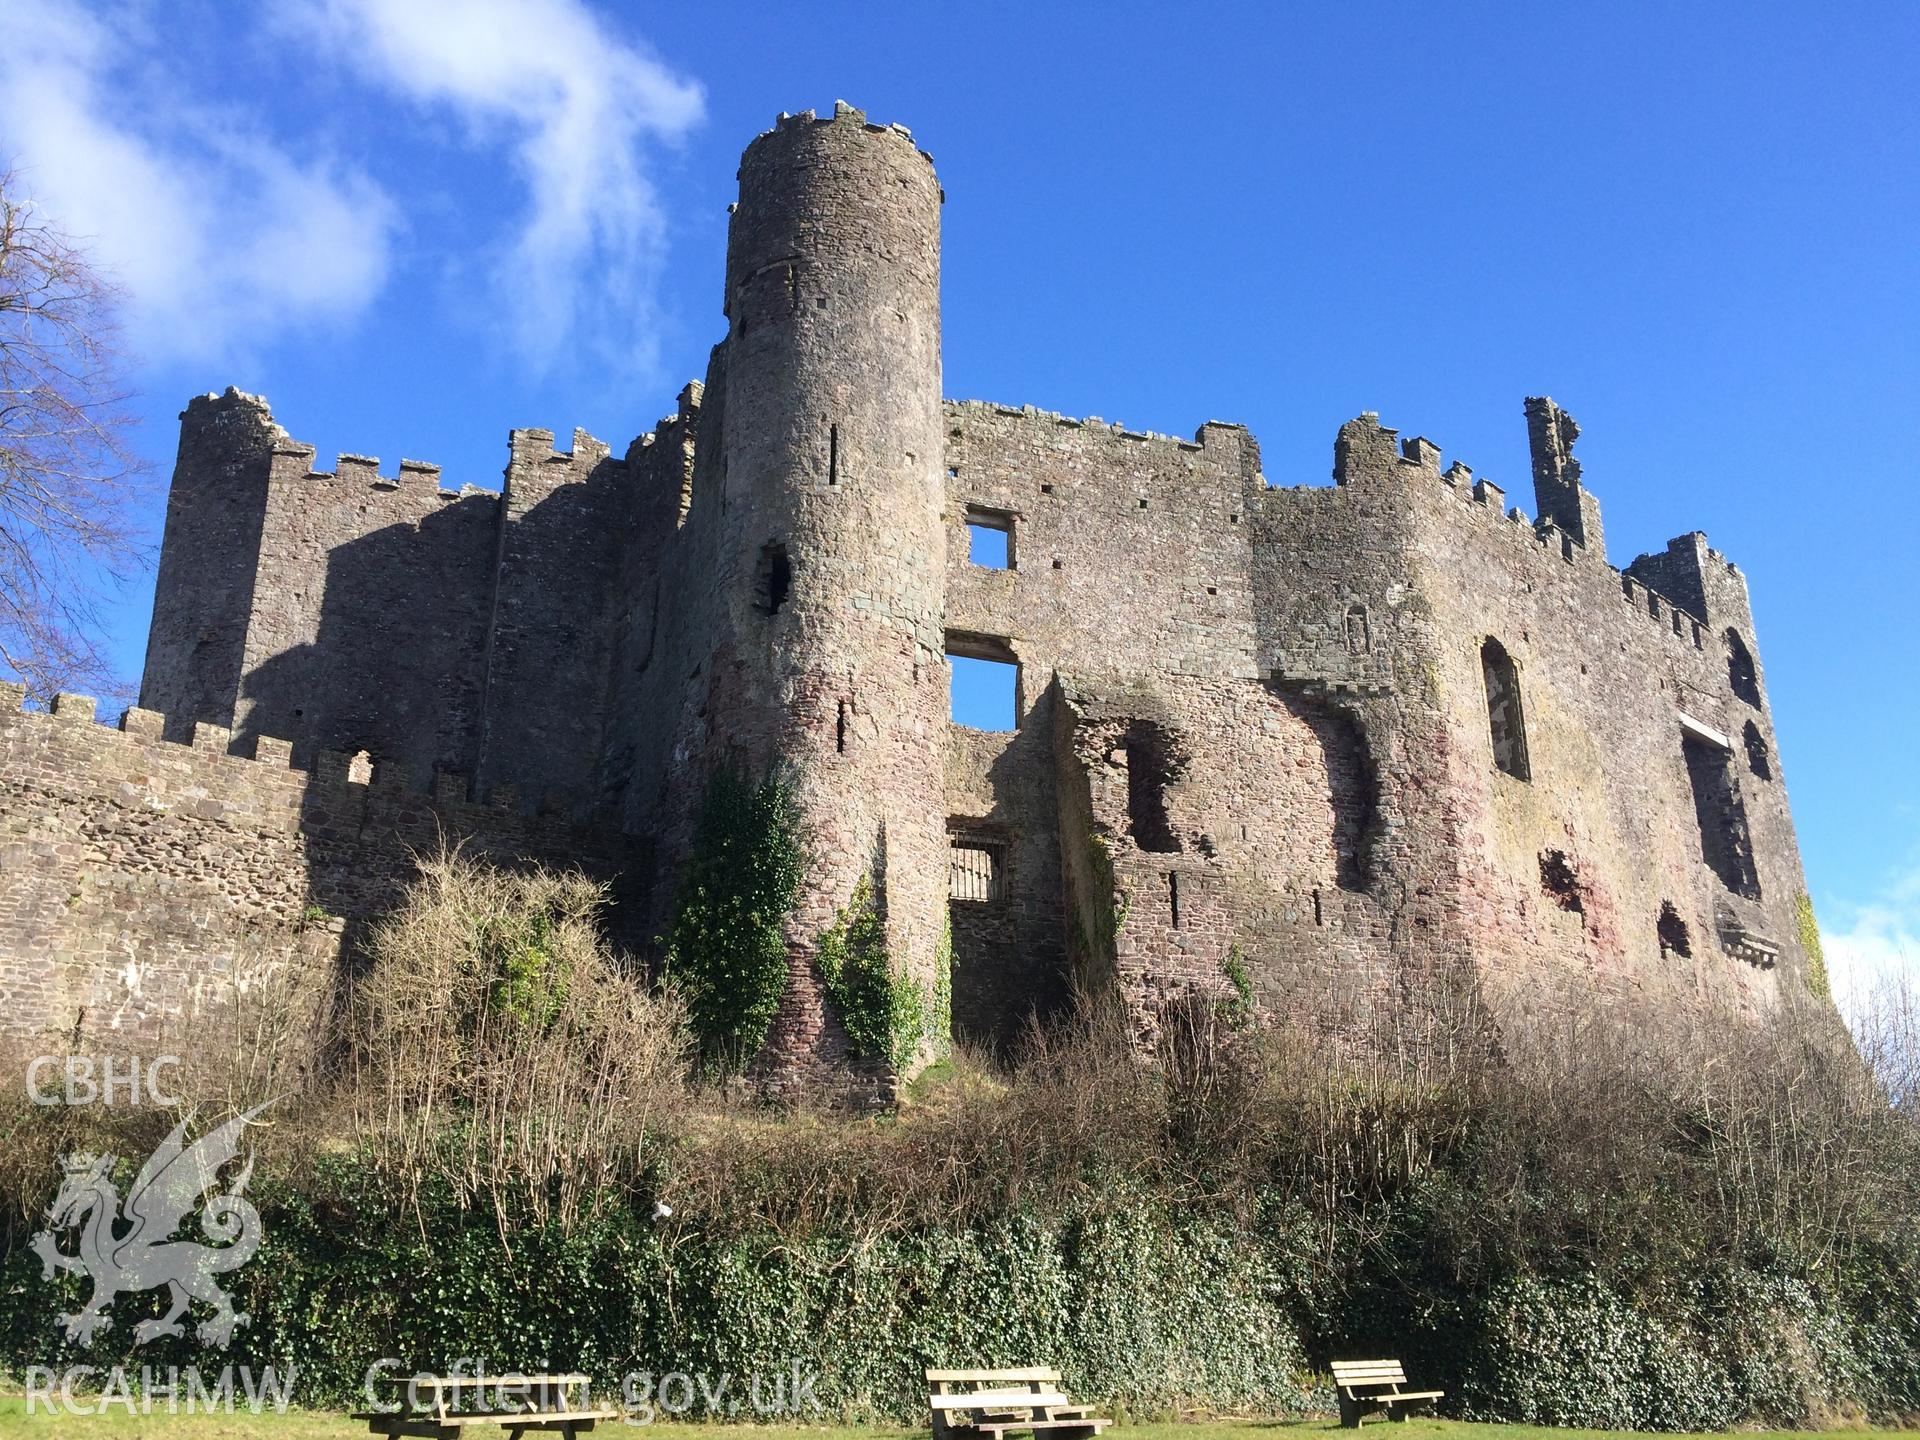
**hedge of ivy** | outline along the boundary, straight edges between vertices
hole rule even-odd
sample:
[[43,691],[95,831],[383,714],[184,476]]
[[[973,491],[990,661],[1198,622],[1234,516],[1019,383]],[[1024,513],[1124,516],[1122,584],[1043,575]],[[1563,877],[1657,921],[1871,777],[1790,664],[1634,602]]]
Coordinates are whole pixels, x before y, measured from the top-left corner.
[[715,1240],[657,1227],[637,1206],[572,1230],[522,1228],[504,1247],[492,1215],[447,1209],[426,1218],[391,1212],[343,1171],[325,1199],[279,1192],[263,1205],[265,1240],[257,1259],[231,1278],[234,1303],[252,1317],[227,1352],[208,1351],[189,1338],[131,1346],[133,1324],[160,1309],[155,1294],[117,1299],[113,1328],[88,1348],[65,1343],[57,1319],[85,1296],[84,1277],[42,1280],[38,1260],[15,1242],[0,1277],[0,1334],[6,1367],[246,1365],[293,1371],[299,1404],[360,1407],[367,1367],[384,1358],[440,1372],[459,1359],[483,1357],[490,1368],[586,1370],[607,1385],[632,1372],[731,1375],[817,1373],[816,1394],[831,1416],[917,1418],[925,1408],[920,1372],[931,1363],[1059,1363],[1077,1389],[1138,1410],[1194,1404],[1237,1409],[1298,1410],[1306,1357],[1280,1294],[1286,1286],[1280,1251],[1222,1219],[1104,1206],[1061,1216],[1009,1215],[974,1226],[853,1241],[824,1235],[794,1245]]
[[1913,1237],[1820,1278],[1723,1263],[1629,1297],[1590,1274],[1513,1275],[1481,1293],[1437,1297],[1425,1284],[1433,1237],[1406,1228],[1366,1256],[1328,1257],[1322,1218],[1284,1209],[1253,1215],[1185,1212],[1148,1197],[1094,1192],[1059,1214],[1010,1213],[977,1223],[867,1238],[821,1235],[796,1242],[704,1239],[696,1227],[657,1226],[639,1201],[571,1231],[521,1226],[504,1245],[493,1215],[444,1207],[423,1218],[388,1210],[352,1165],[332,1161],[304,1194],[261,1184],[266,1239],[258,1259],[233,1277],[236,1303],[252,1316],[228,1353],[204,1351],[189,1339],[131,1347],[133,1323],[158,1309],[155,1294],[116,1300],[114,1328],[88,1350],[65,1344],[56,1323],[84,1294],[82,1277],[47,1280],[16,1235],[0,1276],[0,1356],[17,1374],[27,1366],[241,1364],[295,1369],[300,1403],[358,1406],[367,1367],[382,1357],[437,1371],[466,1356],[496,1367],[585,1369],[607,1384],[631,1372],[731,1375],[812,1373],[828,1415],[917,1420],[923,1402],[917,1375],[929,1363],[1058,1363],[1070,1389],[1135,1415],[1197,1409],[1287,1414],[1328,1404],[1317,1375],[1331,1354],[1401,1354],[1420,1380],[1449,1390],[1445,1410],[1464,1417],[1613,1428],[1714,1430],[1756,1418],[1788,1423],[1835,1417],[1858,1405],[1880,1415],[1920,1411],[1920,1315]]

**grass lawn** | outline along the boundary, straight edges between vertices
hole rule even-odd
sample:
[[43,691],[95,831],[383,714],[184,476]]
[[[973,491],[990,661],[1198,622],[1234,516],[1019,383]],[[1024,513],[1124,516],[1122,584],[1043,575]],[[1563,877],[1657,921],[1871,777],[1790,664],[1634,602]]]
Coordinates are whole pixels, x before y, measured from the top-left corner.
[[[348,1440],[369,1435],[364,1423],[326,1412],[292,1412],[282,1415],[127,1416],[116,1408],[110,1415],[26,1415],[22,1397],[0,1395],[0,1436],[57,1436],[89,1440],[267,1440]],[[1126,1440],[1308,1440],[1341,1433],[1333,1420],[1227,1420],[1124,1425],[1114,1432]],[[924,1440],[928,1430],[843,1425],[701,1425],[662,1421],[646,1428],[661,1433],[661,1440]],[[1578,1440],[1624,1433],[1415,1419],[1388,1428],[1378,1440]],[[1741,1440],[1810,1440],[1819,1434],[1858,1435],[1859,1431],[1740,1432]],[[475,1430],[476,1440],[505,1436],[505,1431]],[[595,1435],[633,1432],[612,1424]]]

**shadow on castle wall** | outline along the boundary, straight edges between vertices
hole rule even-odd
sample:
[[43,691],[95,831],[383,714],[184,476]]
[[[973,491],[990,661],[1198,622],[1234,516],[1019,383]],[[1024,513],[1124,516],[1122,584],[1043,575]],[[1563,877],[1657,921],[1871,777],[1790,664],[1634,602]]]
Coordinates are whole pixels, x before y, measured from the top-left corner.
[[989,900],[949,900],[952,929],[952,1026],[955,1039],[998,1053],[1009,1053],[1039,1024],[1057,1019],[1072,1007],[1073,993],[1065,941],[1065,913],[1060,866],[1060,832],[1052,735],[1058,696],[1051,684],[1022,716],[1019,728],[1004,735],[972,731],[955,737],[972,754],[991,749],[983,780],[994,802],[984,815],[954,816],[949,823],[957,838],[988,847],[1001,869]]
[[[582,778],[596,774],[604,733],[609,647],[605,614],[623,509],[625,466],[603,459],[582,480],[560,482],[524,509],[517,499],[542,481],[511,483],[508,498],[469,491],[412,523],[393,523],[327,548],[311,583],[319,596],[318,614],[301,626],[312,638],[292,641],[242,677],[238,735],[289,739],[295,765],[307,766],[320,751],[366,752],[380,770],[396,766],[415,787],[427,787],[441,770],[470,774],[487,787],[512,783],[529,799],[583,815],[597,799]],[[270,637],[278,618],[269,610],[254,622]]]

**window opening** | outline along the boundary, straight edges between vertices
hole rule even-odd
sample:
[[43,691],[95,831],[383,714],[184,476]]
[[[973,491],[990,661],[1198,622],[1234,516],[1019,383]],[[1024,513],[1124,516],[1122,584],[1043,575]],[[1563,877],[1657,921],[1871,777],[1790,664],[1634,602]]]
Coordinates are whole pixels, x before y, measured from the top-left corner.
[[968,557],[971,564],[984,568],[1011,570],[1015,568],[1014,527],[1012,514],[969,505],[965,517],[969,546]]
[[1523,709],[1516,667],[1505,648],[1497,639],[1488,638],[1482,646],[1481,657],[1495,763],[1500,770],[1521,780],[1530,780],[1530,766],[1525,733]]
[[770,542],[761,548],[756,577],[756,605],[770,615],[778,612],[787,600],[791,589],[792,569],[785,545],[777,542]]
[[1702,858],[1729,891],[1753,900],[1761,897],[1746,814],[1728,750],[1689,731],[1683,733],[1683,748],[1700,834]]
[[946,648],[951,670],[950,719],[955,724],[982,731],[1007,732],[1017,729],[1020,715],[1020,674],[1018,661],[1007,642],[986,637],[950,635]]

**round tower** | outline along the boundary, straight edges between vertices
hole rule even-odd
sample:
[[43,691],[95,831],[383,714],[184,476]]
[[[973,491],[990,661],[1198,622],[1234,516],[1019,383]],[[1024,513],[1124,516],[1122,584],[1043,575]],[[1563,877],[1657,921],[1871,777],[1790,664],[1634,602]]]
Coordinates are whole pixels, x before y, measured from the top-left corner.
[[819,939],[866,878],[885,925],[892,969],[931,997],[941,992],[948,884],[943,770],[949,706],[943,631],[945,563],[939,288],[940,189],[931,162],[903,128],[869,124],[862,112],[838,103],[831,119],[787,116],[745,150],[729,236],[719,485],[741,706],[728,725],[755,761],[785,764],[796,780],[809,858],[800,900],[789,924],[789,990],[763,1062],[775,1087],[845,1063],[847,1040],[824,998],[814,961]]

